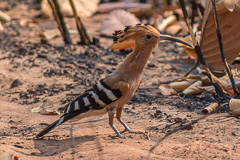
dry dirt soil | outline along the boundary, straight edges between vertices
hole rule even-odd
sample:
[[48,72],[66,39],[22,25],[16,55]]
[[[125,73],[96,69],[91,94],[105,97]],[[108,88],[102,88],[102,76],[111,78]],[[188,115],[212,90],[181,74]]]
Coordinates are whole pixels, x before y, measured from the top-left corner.
[[[39,141],[35,136],[48,124],[56,120],[61,115],[46,115],[31,112],[32,108],[41,106],[46,101],[53,102],[53,109],[62,111],[64,105],[71,101],[74,97],[90,87],[98,80],[115,70],[118,64],[123,60],[127,53],[121,52],[114,52],[108,49],[112,42],[111,38],[100,37],[98,32],[101,24],[106,15],[97,14],[90,18],[82,18],[90,35],[99,37],[102,47],[76,45],[79,40],[78,34],[71,34],[74,45],[64,46],[61,36],[47,42],[37,36],[44,31],[58,28],[54,20],[39,19],[39,23],[30,23],[25,26],[20,26],[20,21],[33,18],[39,13],[39,5],[34,1],[0,1],[0,9],[4,10],[12,17],[12,21],[4,24],[5,30],[0,36],[0,112],[1,116],[0,123],[0,150],[16,156],[21,160],[33,160],[102,159],[121,160],[146,159],[150,150],[156,143],[160,142],[150,155],[151,160],[171,159],[240,159],[240,120],[230,114],[227,104],[215,113],[203,118],[201,110],[214,100],[212,95],[204,94],[189,96],[164,96],[159,93],[158,87],[160,83],[182,77],[193,64],[193,60],[189,59],[183,51],[176,44],[168,42],[161,43],[152,56],[144,72],[141,85],[134,97],[125,107],[122,118],[133,130],[142,131],[146,135],[127,133],[122,133],[127,139],[116,138],[113,130],[109,127],[107,115],[87,118],[72,125],[74,139],[70,135],[71,124],[67,123],[56,128]],[[73,30],[77,30],[73,18],[66,18],[67,26]],[[116,126],[122,131],[123,127],[115,120]],[[200,74],[196,71],[192,74]],[[20,80],[13,83],[16,79]]]

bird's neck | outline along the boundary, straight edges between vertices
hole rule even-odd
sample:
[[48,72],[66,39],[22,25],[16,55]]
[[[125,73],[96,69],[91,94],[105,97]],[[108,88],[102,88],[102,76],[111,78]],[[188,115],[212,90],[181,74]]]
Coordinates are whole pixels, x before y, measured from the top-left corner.
[[134,51],[130,53],[119,67],[125,73],[134,76],[142,75],[141,74],[147,63],[149,58],[150,58],[153,48],[150,44],[150,46],[141,47],[137,45],[135,45]]

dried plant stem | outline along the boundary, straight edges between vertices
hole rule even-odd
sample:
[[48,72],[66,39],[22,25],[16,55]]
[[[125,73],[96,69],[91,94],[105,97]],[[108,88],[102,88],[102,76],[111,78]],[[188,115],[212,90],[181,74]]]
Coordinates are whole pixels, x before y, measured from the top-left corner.
[[191,21],[191,25],[193,28],[194,21],[195,19],[194,20],[195,16],[195,12],[197,11],[197,5],[198,4],[194,3],[194,1],[192,1],[192,14]]
[[204,14],[204,11],[205,9],[202,5],[198,0],[193,0],[193,1],[197,6],[199,8],[202,15]]
[[48,2],[53,12],[54,17],[58,25],[58,27],[62,35],[63,35],[63,31],[59,18],[53,3],[51,0],[48,0]]
[[218,78],[212,74],[206,64],[206,62],[204,58],[200,49],[200,47],[197,41],[196,42],[196,37],[195,37],[191,26],[189,22],[188,15],[187,11],[186,10],[184,0],[179,0],[182,10],[186,24],[189,30],[189,32],[191,36],[195,50],[197,54],[199,61],[203,68],[206,72],[207,75],[209,79],[213,85],[215,89],[217,94],[220,96],[224,96],[227,94],[225,94],[220,86],[221,85],[222,87],[222,85]]
[[219,46],[221,53],[222,60],[226,68],[227,73],[232,85],[234,92],[236,96],[239,96],[239,91],[233,78],[232,71],[231,73],[230,65],[228,64],[226,59],[224,50],[223,45],[222,38],[220,30],[218,16],[216,8],[216,1],[214,0],[212,0],[212,4],[214,8],[214,17],[215,21],[216,29],[219,45]]
[[71,6],[74,14],[75,20],[76,18],[76,23],[77,27],[81,40],[81,44],[88,45],[91,43],[90,39],[82,22],[80,18],[77,14],[76,8],[74,3],[73,0],[69,0]]
[[58,0],[48,0],[49,3],[53,11],[54,16],[58,24],[60,30],[62,34],[65,44],[72,44],[72,43],[68,30],[64,21],[62,13],[60,9],[60,7],[57,1]]

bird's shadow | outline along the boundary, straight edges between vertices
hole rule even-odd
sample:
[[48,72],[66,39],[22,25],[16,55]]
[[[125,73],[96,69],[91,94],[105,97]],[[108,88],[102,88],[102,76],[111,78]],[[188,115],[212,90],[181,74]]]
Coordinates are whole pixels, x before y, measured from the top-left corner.
[[[43,139],[39,140],[40,139],[34,139],[34,147],[40,151],[35,153],[31,153],[31,155],[43,157],[46,156],[50,156],[59,154],[73,147],[72,137],[67,139],[60,140],[54,139],[47,140]],[[83,136],[79,137],[74,137],[74,145],[76,146],[79,144],[84,143],[89,141],[93,141],[95,138],[95,136]]]

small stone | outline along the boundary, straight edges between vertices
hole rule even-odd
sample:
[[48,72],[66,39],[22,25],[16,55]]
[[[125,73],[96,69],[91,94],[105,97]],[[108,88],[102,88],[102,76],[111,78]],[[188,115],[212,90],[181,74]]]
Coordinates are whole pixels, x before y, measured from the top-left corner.
[[178,118],[174,118],[174,121],[177,123],[181,123],[183,120],[181,118],[177,117]]
[[27,137],[26,140],[32,140],[34,138],[30,137]]
[[20,79],[15,79],[11,84],[10,88],[13,88],[23,84],[22,81],[18,80]]
[[15,147],[20,148],[25,148],[23,146],[19,145],[14,145]]
[[147,66],[151,68],[156,68],[157,67],[156,64],[152,63],[149,63]]

